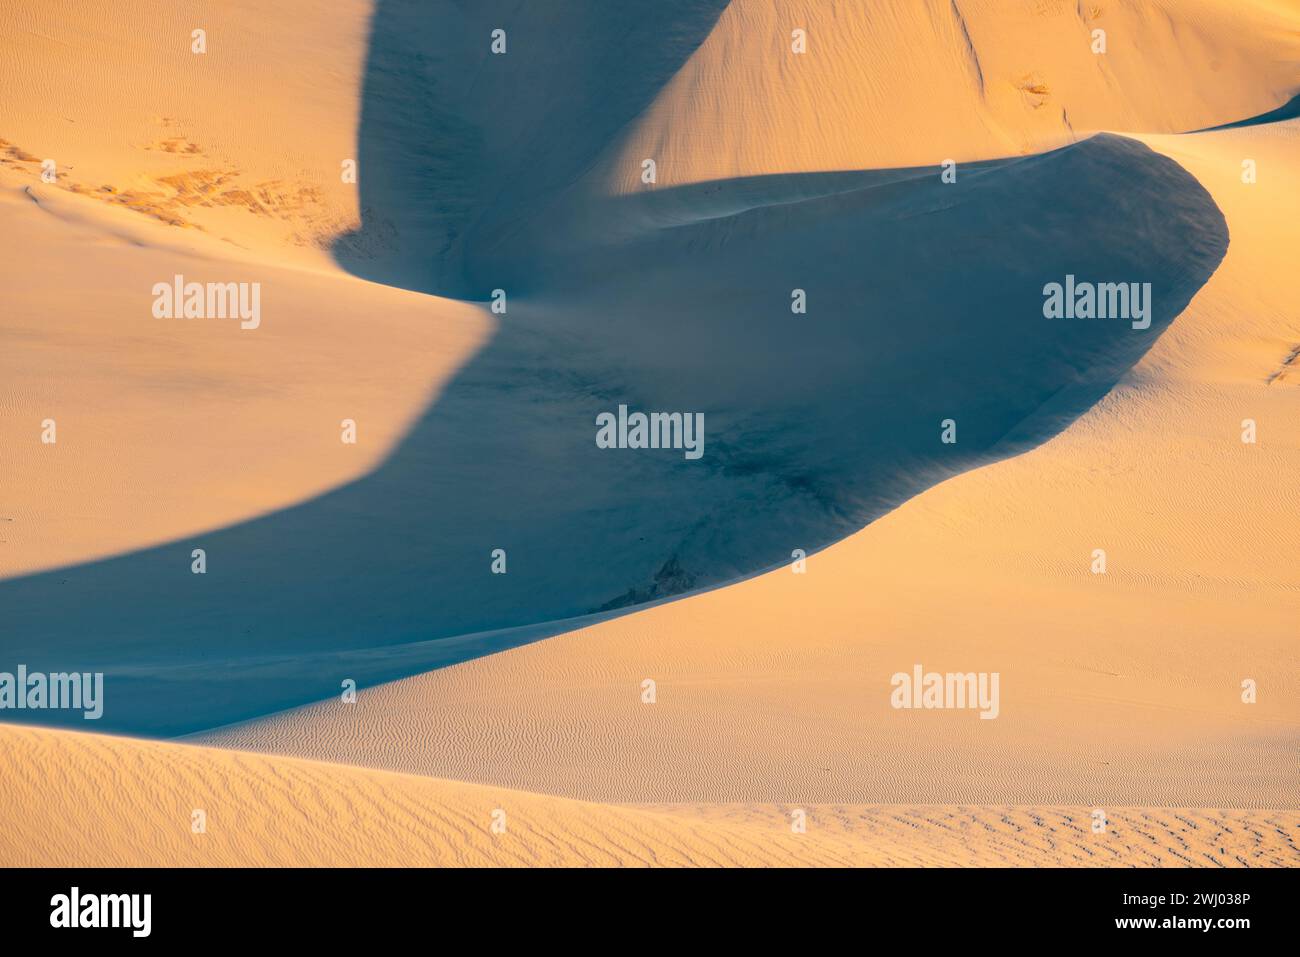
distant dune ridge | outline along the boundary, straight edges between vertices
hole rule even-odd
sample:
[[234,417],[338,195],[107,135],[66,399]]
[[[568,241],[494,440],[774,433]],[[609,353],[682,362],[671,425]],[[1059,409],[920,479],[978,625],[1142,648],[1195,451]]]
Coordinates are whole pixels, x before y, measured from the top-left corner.
[[[1116,132],[1181,132],[1264,112],[1295,94],[1295,3],[1290,0],[1042,0],[922,0],[865,4],[816,0],[733,0],[699,50],[636,123],[607,170],[619,192],[636,192],[626,160],[655,155],[675,185],[759,174],[923,165],[1040,152],[1104,129]],[[790,56],[790,32],[797,27],[807,30],[807,55]],[[1105,54],[1094,54],[1093,30],[1105,30]]]
[[[1300,92],[1300,4],[1289,0],[894,0],[670,0],[643,17],[604,2],[346,0],[324,18],[302,1],[191,11],[155,0],[129,0],[107,14],[25,2],[0,12],[0,58],[16,66],[0,95],[0,266],[6,291],[0,370],[6,502],[0,504],[0,669],[105,671],[104,731],[189,736],[184,744],[82,734],[84,723],[54,711],[0,717],[76,729],[0,728],[0,864],[1297,865],[1296,633],[1300,599],[1294,475],[1300,474],[1299,284],[1290,262],[1300,236],[1300,120],[1277,110]],[[596,447],[596,414],[619,406],[703,412],[708,449],[699,462]],[[151,318],[149,289],[177,275],[261,284],[260,326]],[[1043,318],[1042,285],[1067,278],[1152,283],[1153,325]],[[998,716],[891,708],[889,675],[918,668],[1000,674]],[[495,547],[509,552],[509,574],[490,574]],[[361,684],[355,705],[338,700],[344,678]],[[191,549],[206,550],[206,575],[190,575]],[[58,444],[39,442],[45,418],[58,420]],[[489,51],[495,27],[507,29],[508,54]],[[480,307],[501,287],[506,314]],[[950,414],[960,440],[938,442]]]

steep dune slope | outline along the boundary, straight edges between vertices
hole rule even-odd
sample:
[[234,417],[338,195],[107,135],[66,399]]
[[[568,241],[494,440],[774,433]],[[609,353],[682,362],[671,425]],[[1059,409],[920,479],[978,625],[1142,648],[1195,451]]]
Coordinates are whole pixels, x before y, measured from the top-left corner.
[[[1294,669],[1300,559],[1294,526],[1294,477],[1300,470],[1300,394],[1295,385],[1297,276],[1286,261],[1300,236],[1300,120],[1150,141],[1185,165],[1224,208],[1233,240],[1221,268],[1143,360],[1101,402],[1040,449],[945,481],[809,561],[806,574],[781,571],[534,645],[365,692],[354,707],[330,702],[208,735],[208,743],[331,759],[599,799],[1192,804],[1243,807],[1296,807],[1295,729],[1300,718],[1300,689]],[[890,677],[919,663],[932,670],[1000,672],[1002,713],[988,722],[968,711],[902,712],[890,707]],[[1242,183],[1242,157],[1256,160],[1258,183]],[[657,681],[657,704],[641,703],[641,682]],[[1241,442],[1246,417],[1258,423],[1258,442]],[[1105,575],[1091,573],[1098,547],[1108,553]],[[1242,703],[1242,682],[1258,686],[1257,703]]]
[[[602,169],[610,189],[622,193],[642,191],[639,174],[644,157],[657,160],[660,187],[759,174],[905,166],[936,166],[947,158],[962,161],[1046,150],[1097,130],[1181,132],[1254,115],[1277,106],[1295,94],[1300,46],[1300,7],[1292,2],[1193,0],[1040,0],[1031,3],[1000,0],[737,0],[729,5],[706,41],[629,132]],[[805,30],[807,53],[793,53],[791,32]],[[1095,30],[1105,31],[1105,53],[1094,53]]]
[[549,0],[544,4],[502,0],[376,0],[371,14],[365,68],[357,86],[361,104],[356,146],[364,173],[360,182],[361,223],[336,241],[335,253],[349,271],[387,283],[460,297],[484,299],[501,283],[496,276],[478,282],[466,272],[478,267],[488,238],[536,217],[561,191],[580,178],[655,96],[708,34],[728,0],[660,0],[652,14],[642,15],[606,0]]
[[[537,636],[532,626],[594,615],[734,580],[824,547],[941,478],[1040,442],[1089,406],[1145,351],[1217,266],[1228,244],[1225,226],[1211,199],[1179,166],[1130,140],[1099,137],[1052,153],[994,167],[951,186],[932,177],[717,217],[589,256],[580,275],[546,271],[549,292],[515,303],[490,341],[461,366],[379,466],[360,479],[290,508],[183,541],[0,586],[15,632],[0,645],[10,657],[42,671],[101,669],[112,675],[113,702],[101,722],[106,729],[148,734],[189,733],[317,699],[348,678],[370,685],[448,662],[446,639],[494,633],[497,648]],[[1043,285],[1072,273],[1150,285],[1146,320],[1054,321],[1043,318]],[[701,416],[705,425],[698,457],[683,448],[608,449],[595,442],[597,416],[621,406]],[[317,455],[345,455],[331,379],[320,368],[313,399],[288,426],[312,429]],[[351,332],[375,349],[354,373],[377,385],[388,373],[417,387],[413,368],[394,369],[386,349],[400,346],[357,320]],[[315,348],[341,365],[358,360],[336,331],[315,326]],[[461,306],[435,300],[423,333],[436,340]],[[206,548],[211,568],[201,579],[189,573],[193,547]],[[280,327],[224,333],[270,344]],[[279,282],[267,277],[267,308],[289,300]],[[808,314],[791,311],[791,289],[808,294]],[[943,422],[959,422],[958,442],[943,441]],[[493,574],[495,549],[507,554],[506,574]],[[39,465],[44,449],[33,441],[26,454]],[[171,323],[162,329],[183,336],[193,325]],[[422,341],[413,323],[401,343]],[[134,330],[129,313],[113,320]]]

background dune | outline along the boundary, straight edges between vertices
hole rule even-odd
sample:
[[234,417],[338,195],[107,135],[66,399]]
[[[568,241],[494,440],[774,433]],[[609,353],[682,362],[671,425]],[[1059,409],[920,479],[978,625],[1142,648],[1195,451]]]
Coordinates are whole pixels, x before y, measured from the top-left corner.
[[[656,157],[664,186],[761,174],[907,166],[936,166],[946,158],[962,161],[1048,150],[1096,131],[1181,132],[1251,116],[1281,104],[1295,94],[1295,63],[1300,52],[1295,3],[1266,0],[1048,0],[1014,3],[997,0],[920,0],[868,3],[809,0],[736,0],[728,5],[709,37],[624,138],[607,168],[608,182],[617,192],[638,192],[641,159]],[[808,54],[792,53],[791,31],[806,31]],[[1105,30],[1106,53],[1093,53],[1093,30]]]
[[[5,89],[0,90],[0,155],[22,168],[50,157],[58,164],[59,186],[178,227],[205,232],[223,241],[227,255],[249,255],[312,268],[333,268],[329,249],[336,235],[359,223],[357,187],[342,181],[341,163],[357,156],[356,136],[370,3],[365,0],[332,2],[327,17],[309,0],[289,0],[269,6],[252,0],[178,5],[161,0],[123,0],[109,9],[74,3],[11,3],[0,14],[0,50],[7,64]],[[193,30],[206,30],[206,53],[193,53]]]

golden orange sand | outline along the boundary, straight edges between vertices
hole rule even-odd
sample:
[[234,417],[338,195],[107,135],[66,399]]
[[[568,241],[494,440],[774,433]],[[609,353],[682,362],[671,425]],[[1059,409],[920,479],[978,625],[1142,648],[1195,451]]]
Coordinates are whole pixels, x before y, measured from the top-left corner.
[[[121,0],[110,8],[76,3],[24,2],[0,10],[0,54],[8,68],[0,95],[0,161],[54,159],[59,173],[59,188],[79,192],[107,205],[119,205],[157,221],[205,232],[236,250],[255,251],[275,262],[334,269],[328,248],[334,237],[357,224],[359,215],[356,186],[342,181],[342,162],[357,155],[356,137],[371,4],[365,0],[336,0],[326,14],[307,0],[182,5],[159,0]],[[205,30],[206,53],[193,53],[194,30]]]
[[[5,348],[0,351],[0,380],[6,384],[0,442],[6,450],[5,501],[0,507],[0,578],[121,553],[231,523],[296,503],[354,479],[378,464],[458,368],[491,334],[489,314],[477,307],[364,282],[339,271],[325,273],[225,259],[225,245],[200,234],[177,230],[0,168],[0,257],[6,277]],[[261,283],[261,322],[257,329],[240,329],[236,319],[154,319],[152,287],[180,273],[188,281]],[[343,420],[356,422],[356,444],[343,443]],[[55,421],[55,444],[42,442],[46,419]]]
[[[659,188],[761,174],[919,166],[1045,151],[1102,130],[1171,133],[1217,125],[1272,110],[1295,94],[1300,53],[1300,6],[1291,0],[904,0],[865,3],[853,0],[732,0],[708,38],[607,157],[606,176],[614,192],[639,192],[642,159],[655,158]],[[804,30],[807,53],[794,54],[792,31]],[[1106,53],[1093,53],[1095,30],[1105,30]]]
[[[1094,408],[1041,448],[937,485],[808,563],[529,646],[363,692],[355,706],[329,702],[218,731],[202,741],[265,754],[0,726],[0,863],[96,864],[537,863],[1297,864],[1299,543],[1294,533],[1300,460],[1299,300],[1300,124],[1290,123],[1186,136],[1142,136],[1197,177],[1226,215],[1232,242],[1222,266],[1140,363]],[[362,283],[331,268],[320,240],[355,221],[349,194],[325,186],[299,211],[274,190],[268,216],[248,204],[187,202],[196,170],[234,168],[233,189],[274,181],[300,196],[291,165],[323,185],[352,146],[363,39],[360,3],[326,19],[292,4],[231,6],[211,15],[254,45],[259,31],[301,29],[301,53],[270,66],[253,53],[203,80],[164,64],[138,87],[96,89],[64,35],[125,28],[68,4],[6,10],[3,53],[29,78],[0,92],[0,256],[8,299],[0,376],[9,385],[0,434],[7,457],[3,576],[95,558],[285,506],[370,469],[491,328],[475,308]],[[1173,133],[1267,111],[1296,93],[1300,11],[1294,3],[1182,1],[1075,3],[838,4],[736,0],[695,56],[605,158],[613,192],[644,154],[658,156],[662,185],[768,172],[921,164],[1043,149],[1095,129]],[[149,318],[140,290],[171,273],[177,247],[190,249],[196,272],[229,256],[292,292],[280,317],[251,340],[99,335],[106,310]],[[889,707],[889,676],[919,663],[932,670],[1001,672],[1001,715],[904,711]],[[51,81],[86,110],[66,119],[110,131],[103,139],[60,128],[35,96]],[[56,451],[77,457],[53,470],[37,436],[44,416],[93,439]],[[793,21],[810,23],[810,55],[798,64],[775,60]],[[251,108],[239,69],[284,73]],[[338,443],[338,420],[353,413],[370,443],[353,455]],[[136,0],[132,14],[188,27],[169,4]],[[56,155],[68,181],[44,187],[35,158]],[[1108,59],[1099,63],[1085,45],[1094,21],[1108,30]],[[151,34],[120,55],[158,57]],[[89,194],[105,184],[131,194],[125,204]],[[790,832],[792,809],[809,811],[808,834]],[[208,810],[208,833],[189,832],[193,808]],[[1112,825],[1094,836],[1088,815],[1100,805]],[[507,810],[507,836],[489,831],[493,809]],[[1095,548],[1108,551],[1107,575],[1089,572]],[[1258,444],[1239,441],[1244,418],[1258,423]],[[1240,182],[1245,158],[1257,161],[1258,183]],[[1255,680],[1259,702],[1243,704],[1240,684]],[[645,678],[657,682],[656,704],[640,701]]]
[[[75,4],[14,4],[0,11],[0,58],[10,66],[0,100],[0,262],[6,291],[0,378],[6,385],[0,439],[6,451],[4,504],[0,508],[0,578],[122,553],[250,518],[326,492],[376,467],[445,383],[491,334],[492,320],[477,307],[362,282],[334,265],[329,245],[358,222],[357,186],[343,181],[341,163],[355,154],[370,3],[352,0],[332,5],[328,17],[304,0],[274,5],[233,3],[192,10],[159,0],[126,0],[110,10]],[[262,327],[240,332],[224,321],[153,319],[151,288],[180,272],[187,280],[262,283]],[[40,442],[45,419],[54,419],[60,443]],[[357,444],[341,442],[343,419],[357,422]],[[207,53],[191,52],[194,29],[206,30]],[[55,183],[40,180],[42,159],[56,163]]]
[[[847,866],[1032,865],[1121,866],[1295,866],[1300,815],[1294,812],[1110,809],[1104,832],[1094,833],[1090,808],[1010,808],[732,805],[637,807],[597,804],[457,782],[158,742],[0,725],[0,821],[0,866]],[[804,811],[805,831],[793,831],[794,811]],[[196,810],[203,812],[203,833],[195,833]]]
[[[1294,732],[1300,716],[1300,679],[1294,666],[1300,591],[1294,475],[1300,474],[1300,391],[1288,355],[1300,339],[1300,278],[1285,260],[1300,238],[1300,120],[1283,125],[1154,140],[1203,181],[1225,212],[1233,238],[1226,260],[1187,310],[1106,398],[1054,439],[1027,454],[961,475],[929,490],[850,538],[809,559],[805,575],[786,569],[518,649],[363,692],[356,706],[328,702],[202,736],[202,741],[603,800],[1159,804],[1295,809],[1300,794]],[[893,710],[890,677],[919,663],[936,671],[999,671],[1002,714],[988,722],[970,712]],[[1240,183],[1240,156],[1254,156],[1262,177],[1254,186]],[[1258,422],[1258,444],[1241,443],[1241,420]],[[641,703],[644,679],[657,682],[657,703]],[[1097,547],[1107,551],[1106,575],[1090,571]],[[1241,701],[1245,678],[1257,683],[1258,702]]]

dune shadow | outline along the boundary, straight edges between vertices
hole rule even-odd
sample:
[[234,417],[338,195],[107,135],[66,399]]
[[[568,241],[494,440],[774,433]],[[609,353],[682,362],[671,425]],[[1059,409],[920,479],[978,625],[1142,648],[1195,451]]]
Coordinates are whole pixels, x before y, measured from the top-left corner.
[[379,0],[372,16],[357,140],[361,225],[335,243],[336,260],[354,274],[386,284],[461,298],[484,298],[486,291],[467,282],[464,265],[475,260],[479,238],[535,212],[538,204],[581,177],[626,123],[634,120],[706,37],[729,0],[661,0],[652,15],[636,15],[609,0],[550,0],[540,4],[514,0]]
[[[591,16],[609,49],[559,46],[521,73],[463,75],[466,54],[426,49],[417,4],[385,0],[377,9],[360,138],[365,223],[340,245],[339,260],[365,277],[456,295],[498,286],[512,291],[497,335],[461,370],[382,466],[348,486],[262,518],[104,561],[0,583],[0,660],[44,671],[105,671],[107,706],[95,729],[167,736],[193,732],[333,695],[349,677],[364,686],[507,647],[590,620],[769,569],[834,542],[935,481],[1043,440],[1091,405],[1143,354],[1212,273],[1228,248],[1227,226],[1207,193],[1178,165],[1131,140],[1106,135],[1042,156],[965,166],[950,184],[933,169],[762,176],[610,198],[581,187],[583,173],[701,38],[723,4],[682,3],[699,21],[657,47],[596,2],[545,6]],[[690,460],[681,449],[603,449],[596,444],[596,416],[622,404],[638,410],[703,413],[704,455]],[[1094,282],[1151,282],[1152,323],[1043,317],[1043,286],[1070,275]],[[485,49],[499,8],[435,4]],[[8,712],[5,719],[87,726],[76,713]],[[513,141],[536,165],[537,179],[519,179],[518,157],[497,154]],[[616,109],[601,105],[625,70],[631,77]],[[190,548],[207,550],[207,574],[190,574]],[[529,32],[507,26],[512,57]],[[406,59],[419,64],[420,79],[402,83]],[[805,292],[807,312],[792,312],[793,290]],[[493,573],[493,550],[505,551],[505,574]],[[397,93],[433,97],[426,111]],[[421,162],[448,183],[422,181]],[[947,419],[955,422],[956,443],[942,441]]]
[[1195,131],[1196,132],[1211,132],[1252,127],[1291,120],[1300,117],[1300,95],[1298,95],[1276,109],[1259,115],[1228,123]]

